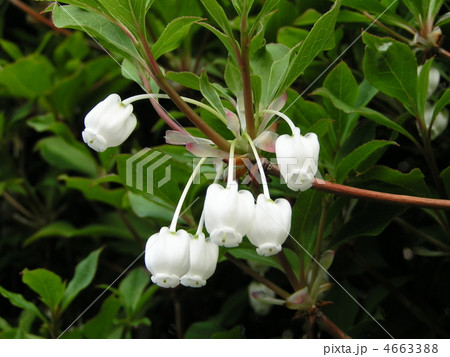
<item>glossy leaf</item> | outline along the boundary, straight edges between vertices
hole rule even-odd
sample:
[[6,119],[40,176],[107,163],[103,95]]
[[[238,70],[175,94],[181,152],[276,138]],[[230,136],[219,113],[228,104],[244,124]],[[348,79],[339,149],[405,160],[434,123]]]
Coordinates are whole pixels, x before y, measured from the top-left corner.
[[349,173],[353,170],[357,170],[359,166],[373,154],[384,147],[388,145],[398,145],[397,143],[390,141],[378,140],[374,140],[361,146],[348,155],[338,164],[336,174],[336,179],[339,183],[343,182]]
[[136,310],[138,303],[141,298],[145,288],[150,282],[149,276],[142,268],[138,268],[129,272],[125,278],[120,283],[118,291],[128,316],[131,316]]
[[93,12],[89,12],[72,5],[68,5],[64,6],[55,6],[53,12],[53,21],[56,26],[60,28],[70,28],[80,30],[97,39],[108,48],[117,52],[126,58],[128,57],[139,58],[139,55],[131,39],[116,25],[109,21],[101,15]]
[[152,52],[155,59],[158,59],[162,55],[175,49],[176,49],[186,36],[186,35],[193,23],[203,20],[199,17],[179,17],[168,24],[158,39],[152,47]]
[[0,293],[1,295],[9,300],[11,304],[17,307],[33,313],[37,316],[43,321],[46,322],[47,320],[46,318],[41,312],[34,304],[27,300],[20,294],[11,292],[0,286]]
[[107,338],[113,326],[114,320],[121,306],[120,301],[114,295],[110,295],[103,303],[100,312],[96,316],[90,320],[83,326],[82,331],[84,336],[88,338]]
[[336,107],[337,108],[347,113],[357,113],[372,120],[377,123],[384,126],[394,130],[404,135],[409,138],[412,142],[417,143],[416,139],[406,130],[401,126],[384,115],[372,109],[364,107],[353,107],[343,102],[337,98],[329,91],[325,88],[319,88],[312,93],[314,94],[321,95],[329,98]]
[[366,78],[370,83],[382,92],[397,99],[413,114],[417,111],[416,99],[417,81],[417,66],[414,54],[408,45],[401,43],[390,38],[383,38],[363,33],[363,42],[367,45],[363,62],[363,67]]
[[315,57],[323,50],[331,49],[334,45],[334,28],[342,0],[336,0],[332,8],[319,19],[311,30],[306,38],[298,48],[293,49],[293,56],[288,67],[287,74],[283,82],[280,92],[282,92],[294,82],[304,71]]
[[95,275],[97,267],[98,261],[99,256],[103,248],[101,248],[96,250],[91,253],[83,260],[76,266],[74,275],[72,279],[69,283],[64,293],[61,306],[61,311],[65,310],[77,295],[91,283]]
[[43,302],[49,307],[51,311],[56,311],[57,308],[63,297],[65,289],[65,285],[62,281],[60,277],[54,273],[45,269],[38,268],[40,269],[31,270],[25,269],[22,273],[22,281],[26,284],[34,291],[38,294]]

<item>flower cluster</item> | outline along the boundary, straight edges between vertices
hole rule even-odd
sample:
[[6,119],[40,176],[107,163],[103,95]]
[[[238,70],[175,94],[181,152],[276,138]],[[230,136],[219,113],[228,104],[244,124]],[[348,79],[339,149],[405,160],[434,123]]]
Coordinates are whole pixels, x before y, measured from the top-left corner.
[[[192,234],[182,229],[177,230],[176,226],[185,198],[194,178],[207,157],[203,157],[195,168],[183,191],[173,216],[170,226],[161,228],[159,232],[149,237],[145,250],[145,264],[152,275],[151,280],[160,287],[173,288],[180,284],[191,287],[202,287],[215,270],[217,263],[220,246],[231,248],[239,245],[245,235],[255,247],[258,255],[269,256],[279,253],[290,232],[292,211],[290,204],[285,198],[271,199],[263,167],[256,146],[274,147],[282,178],[290,189],[297,191],[303,191],[311,187],[317,170],[319,150],[320,146],[316,135],[312,132],[302,136],[290,119],[283,114],[274,110],[267,110],[266,125],[273,115],[278,115],[288,123],[292,131],[292,135],[275,136],[264,130],[254,141],[244,130],[240,139],[246,139],[251,150],[247,155],[254,158],[258,166],[263,192],[255,199],[250,191],[243,189],[239,190],[239,184],[235,176],[235,153],[236,140],[232,141],[228,158],[227,181],[225,188],[217,182],[219,177],[207,188],[203,211],[196,234]],[[112,94],[89,112],[85,119],[86,128],[82,133],[84,141],[92,148],[98,151],[103,151],[109,147],[119,145],[130,135],[136,124],[136,119],[132,112],[131,101],[147,97],[143,95],[130,98],[122,102],[118,95]],[[185,140],[183,133],[171,133],[165,137],[174,143],[194,144]],[[207,140],[197,142],[197,148],[191,150],[218,152]],[[203,225],[209,235],[208,239],[203,232]]]

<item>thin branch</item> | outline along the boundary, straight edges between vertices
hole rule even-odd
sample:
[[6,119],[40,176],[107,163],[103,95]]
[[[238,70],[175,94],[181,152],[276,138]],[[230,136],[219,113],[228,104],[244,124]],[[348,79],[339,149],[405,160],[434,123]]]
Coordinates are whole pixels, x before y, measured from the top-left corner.
[[361,199],[373,200],[388,203],[400,205],[414,206],[428,208],[450,210],[450,200],[426,198],[406,195],[393,194],[357,188],[329,182],[316,178],[313,184],[312,188],[319,191],[331,193],[353,197]]
[[286,291],[275,284],[254,271],[244,263],[234,257],[229,253],[225,253],[225,257],[231,262],[241,269],[245,273],[249,275],[254,279],[265,285],[276,293],[283,298],[287,299],[291,294]]
[[302,287],[291,266],[289,263],[283,250],[281,250],[278,254],[277,256],[278,260],[286,275],[293,289],[296,291],[300,290]]
[[71,31],[64,29],[57,28],[53,23],[53,22],[44,16],[40,14],[30,7],[19,0],[9,0],[11,3],[26,13],[34,19],[39,22],[51,28],[56,32],[58,33],[62,33],[63,35],[67,36],[71,35]]
[[[322,179],[315,178],[312,187],[313,189],[324,192],[352,197],[360,199],[372,200],[386,203],[436,209],[450,210],[450,200],[442,199],[436,199],[413,196],[386,193],[364,189],[333,183]],[[280,172],[278,166],[271,163],[267,159],[263,159],[262,161],[265,171],[270,175],[280,177]]]
[[342,339],[351,339],[351,337],[346,334],[335,325],[321,310],[316,307],[313,307],[309,312],[310,315],[315,316],[315,320],[318,326],[323,330],[330,334],[332,337]]
[[366,11],[362,11],[362,14],[368,18],[381,28],[394,37],[408,44],[410,43],[410,40],[399,34],[380,22],[372,16],[367,12]]

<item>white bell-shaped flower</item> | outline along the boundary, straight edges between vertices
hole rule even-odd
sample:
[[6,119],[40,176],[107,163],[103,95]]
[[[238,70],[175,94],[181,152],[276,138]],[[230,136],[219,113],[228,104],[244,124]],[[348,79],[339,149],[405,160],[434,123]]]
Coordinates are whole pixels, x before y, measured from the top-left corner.
[[295,126],[292,136],[286,134],[279,137],[276,142],[276,155],[281,175],[289,188],[294,191],[304,191],[311,187],[318,168],[318,160],[320,145],[316,133],[307,133],[304,137],[300,133],[300,129]]
[[282,245],[288,237],[290,231],[292,211],[291,206],[287,200],[282,198],[277,199],[274,201],[264,196],[264,194],[260,194],[257,199],[253,223],[250,230],[247,235],[251,243],[257,247],[257,252],[259,255],[268,256],[276,254],[281,251]]
[[185,286],[194,287],[201,287],[206,285],[206,280],[213,275],[217,265],[219,249],[217,245],[210,240],[205,238],[204,233],[200,233],[196,236],[191,236],[190,243],[190,266],[189,270],[185,275],[181,277],[181,284]]
[[147,268],[152,274],[151,280],[160,287],[169,288],[176,287],[180,282],[180,277],[184,276],[188,271],[190,266],[190,234],[183,230],[179,230],[175,232],[170,231],[168,227],[163,227],[158,233],[154,234],[148,239],[145,250],[145,263]]
[[253,196],[249,191],[243,190],[238,191],[238,184],[235,180],[228,183],[227,187],[225,188],[218,184],[211,184],[207,190],[204,207],[205,217],[205,225],[211,240],[219,246],[232,247],[238,246],[249,229],[253,220],[254,212],[254,200]]
[[84,142],[93,149],[99,152],[104,152],[107,148],[117,146],[123,143],[130,135],[136,126],[137,121],[133,111],[133,106],[130,104],[123,104],[119,95],[115,94],[111,94],[107,98],[96,105],[85,117],[85,128],[82,134]]

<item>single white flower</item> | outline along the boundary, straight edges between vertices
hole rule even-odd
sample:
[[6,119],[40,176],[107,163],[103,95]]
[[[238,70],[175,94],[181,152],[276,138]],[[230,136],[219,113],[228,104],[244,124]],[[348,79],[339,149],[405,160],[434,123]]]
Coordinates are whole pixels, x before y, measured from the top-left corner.
[[280,198],[273,201],[269,198],[265,197],[264,194],[260,194],[257,199],[255,210],[255,215],[250,229],[247,235],[251,243],[257,247],[256,251],[259,255],[268,256],[274,255],[281,251],[282,247],[281,246],[287,238],[290,232],[292,211],[290,204],[286,199]]
[[276,155],[281,175],[289,188],[294,191],[304,191],[311,187],[318,168],[318,160],[320,145],[316,133],[307,133],[304,137],[300,133],[300,128],[294,127],[292,136],[285,134],[280,136],[276,142]]
[[266,286],[258,282],[254,281],[249,284],[248,289],[248,296],[250,305],[254,311],[258,315],[263,316],[267,315],[270,311],[273,304],[279,305],[284,303],[284,301],[279,302],[278,299],[275,299],[275,292],[270,289]]
[[211,240],[219,246],[232,247],[238,246],[249,229],[254,215],[254,200],[253,196],[249,191],[243,190],[238,191],[238,184],[236,181],[228,182],[226,189],[217,183],[210,185],[207,190],[204,207],[205,217],[205,225]]
[[115,94],[111,94],[107,98],[96,105],[85,117],[85,128],[82,134],[84,142],[93,149],[99,152],[104,152],[107,148],[117,146],[123,143],[130,135],[136,126],[137,121],[133,111],[133,106],[130,104],[123,104],[119,95]]
[[191,236],[190,243],[190,266],[189,270],[185,275],[181,277],[181,284],[185,286],[194,287],[201,287],[206,285],[206,280],[213,275],[217,265],[219,249],[217,245],[210,240],[205,238],[204,233],[200,233],[196,236]]
[[184,276],[188,271],[190,266],[190,234],[183,230],[179,230],[175,232],[170,231],[168,227],[163,227],[158,233],[154,234],[148,239],[145,250],[145,263],[147,268],[152,274],[151,280],[160,287],[169,288],[176,287],[180,282],[180,277]]

